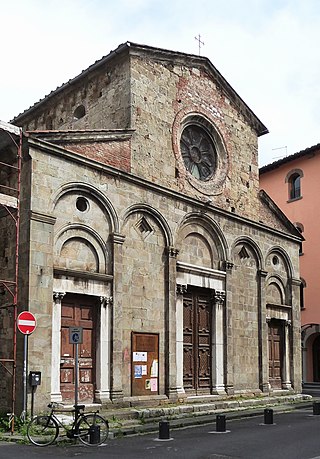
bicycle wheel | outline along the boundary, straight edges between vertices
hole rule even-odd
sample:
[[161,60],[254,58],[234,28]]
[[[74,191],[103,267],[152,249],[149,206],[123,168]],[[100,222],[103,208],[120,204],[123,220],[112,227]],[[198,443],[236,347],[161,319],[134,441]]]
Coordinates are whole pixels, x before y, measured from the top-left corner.
[[76,429],[76,435],[82,443],[88,446],[96,446],[100,445],[105,442],[108,436],[109,430],[108,422],[104,418],[97,414],[93,414],[83,415],[77,424]]
[[30,421],[27,428],[27,436],[31,443],[38,446],[47,446],[51,444],[55,441],[57,437],[59,432],[59,428],[57,423],[54,419],[49,416],[37,416]]

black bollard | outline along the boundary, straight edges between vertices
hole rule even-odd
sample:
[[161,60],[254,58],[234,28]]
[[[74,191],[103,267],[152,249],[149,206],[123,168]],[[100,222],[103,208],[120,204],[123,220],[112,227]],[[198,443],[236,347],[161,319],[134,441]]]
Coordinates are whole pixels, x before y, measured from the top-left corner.
[[265,409],[264,412],[264,424],[273,424],[273,410],[271,409]]
[[170,439],[170,425],[168,421],[160,421],[159,424],[159,439],[163,440],[167,440]]
[[226,432],[226,416],[224,415],[217,415],[216,418],[216,432]]
[[96,425],[91,425],[89,428],[89,440],[90,444],[98,444],[100,441],[100,426]]
[[313,405],[313,415],[320,415],[320,402],[314,402]]

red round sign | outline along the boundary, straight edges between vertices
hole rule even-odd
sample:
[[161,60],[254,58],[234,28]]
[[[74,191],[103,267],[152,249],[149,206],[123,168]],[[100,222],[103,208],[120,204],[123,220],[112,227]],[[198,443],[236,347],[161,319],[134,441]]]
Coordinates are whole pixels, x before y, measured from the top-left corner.
[[18,315],[17,322],[17,326],[20,332],[26,335],[30,334],[35,330],[36,326],[36,319],[34,315],[30,312],[28,311],[23,311]]

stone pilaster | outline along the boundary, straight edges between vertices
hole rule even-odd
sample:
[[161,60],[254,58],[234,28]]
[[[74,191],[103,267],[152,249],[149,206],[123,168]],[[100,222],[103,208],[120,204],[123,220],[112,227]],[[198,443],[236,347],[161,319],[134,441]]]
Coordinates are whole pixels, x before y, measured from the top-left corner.
[[266,393],[270,391],[269,376],[269,366],[268,343],[268,324],[266,320],[267,314],[265,292],[266,294],[266,283],[267,271],[263,270],[258,270],[258,318],[259,340],[259,380],[260,388],[262,392]]
[[292,303],[291,326],[289,335],[290,337],[291,359],[291,381],[293,388],[296,392],[301,392],[302,389],[301,384],[301,350],[300,346],[301,342],[301,320],[300,297],[300,291],[301,279],[291,279],[292,295]]
[[234,392],[234,377],[233,366],[234,356],[233,333],[233,326],[232,303],[232,270],[234,266],[232,262],[227,261],[225,262],[226,278],[226,284],[225,289],[226,295],[225,318],[225,337],[224,356],[224,360],[226,363],[225,389],[228,395],[232,395]]
[[114,401],[121,401],[123,398],[123,392],[122,373],[123,369],[122,356],[122,341],[123,337],[122,328],[122,323],[123,319],[122,314],[122,300],[123,290],[122,273],[124,269],[122,251],[125,236],[115,233],[113,235],[113,273],[114,277],[113,282],[113,305],[111,317],[112,340],[111,353],[111,365],[112,369],[111,374],[110,389],[111,399]]

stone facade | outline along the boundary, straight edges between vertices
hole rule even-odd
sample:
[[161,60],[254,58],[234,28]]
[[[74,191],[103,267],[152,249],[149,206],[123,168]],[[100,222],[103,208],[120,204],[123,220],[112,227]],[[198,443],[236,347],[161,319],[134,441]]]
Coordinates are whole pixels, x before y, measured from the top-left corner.
[[[37,409],[42,409],[49,400],[68,400],[66,388],[72,381],[72,351],[63,334],[67,326],[85,324],[85,342],[80,351],[80,373],[81,399],[86,402],[113,403],[134,403],[140,400],[181,400],[189,396],[265,393],[278,389],[299,392],[301,388],[299,340],[299,234],[268,197],[259,195],[257,137],[267,130],[207,59],[127,43],[16,118],[13,122],[28,131],[24,153],[23,223],[25,230],[21,252],[21,269],[24,277],[20,301],[37,316],[38,328],[29,340],[29,369],[42,371],[42,384],[37,390]],[[202,131],[213,142],[216,153],[213,174],[204,180],[188,171],[181,149],[181,135],[188,128]],[[269,355],[270,324],[280,331],[279,358]],[[279,362],[278,387],[269,374],[270,361],[275,367]],[[198,149],[191,151],[199,172],[203,173]],[[90,311],[90,318],[82,316],[78,321],[71,315],[78,310],[80,315]]]

